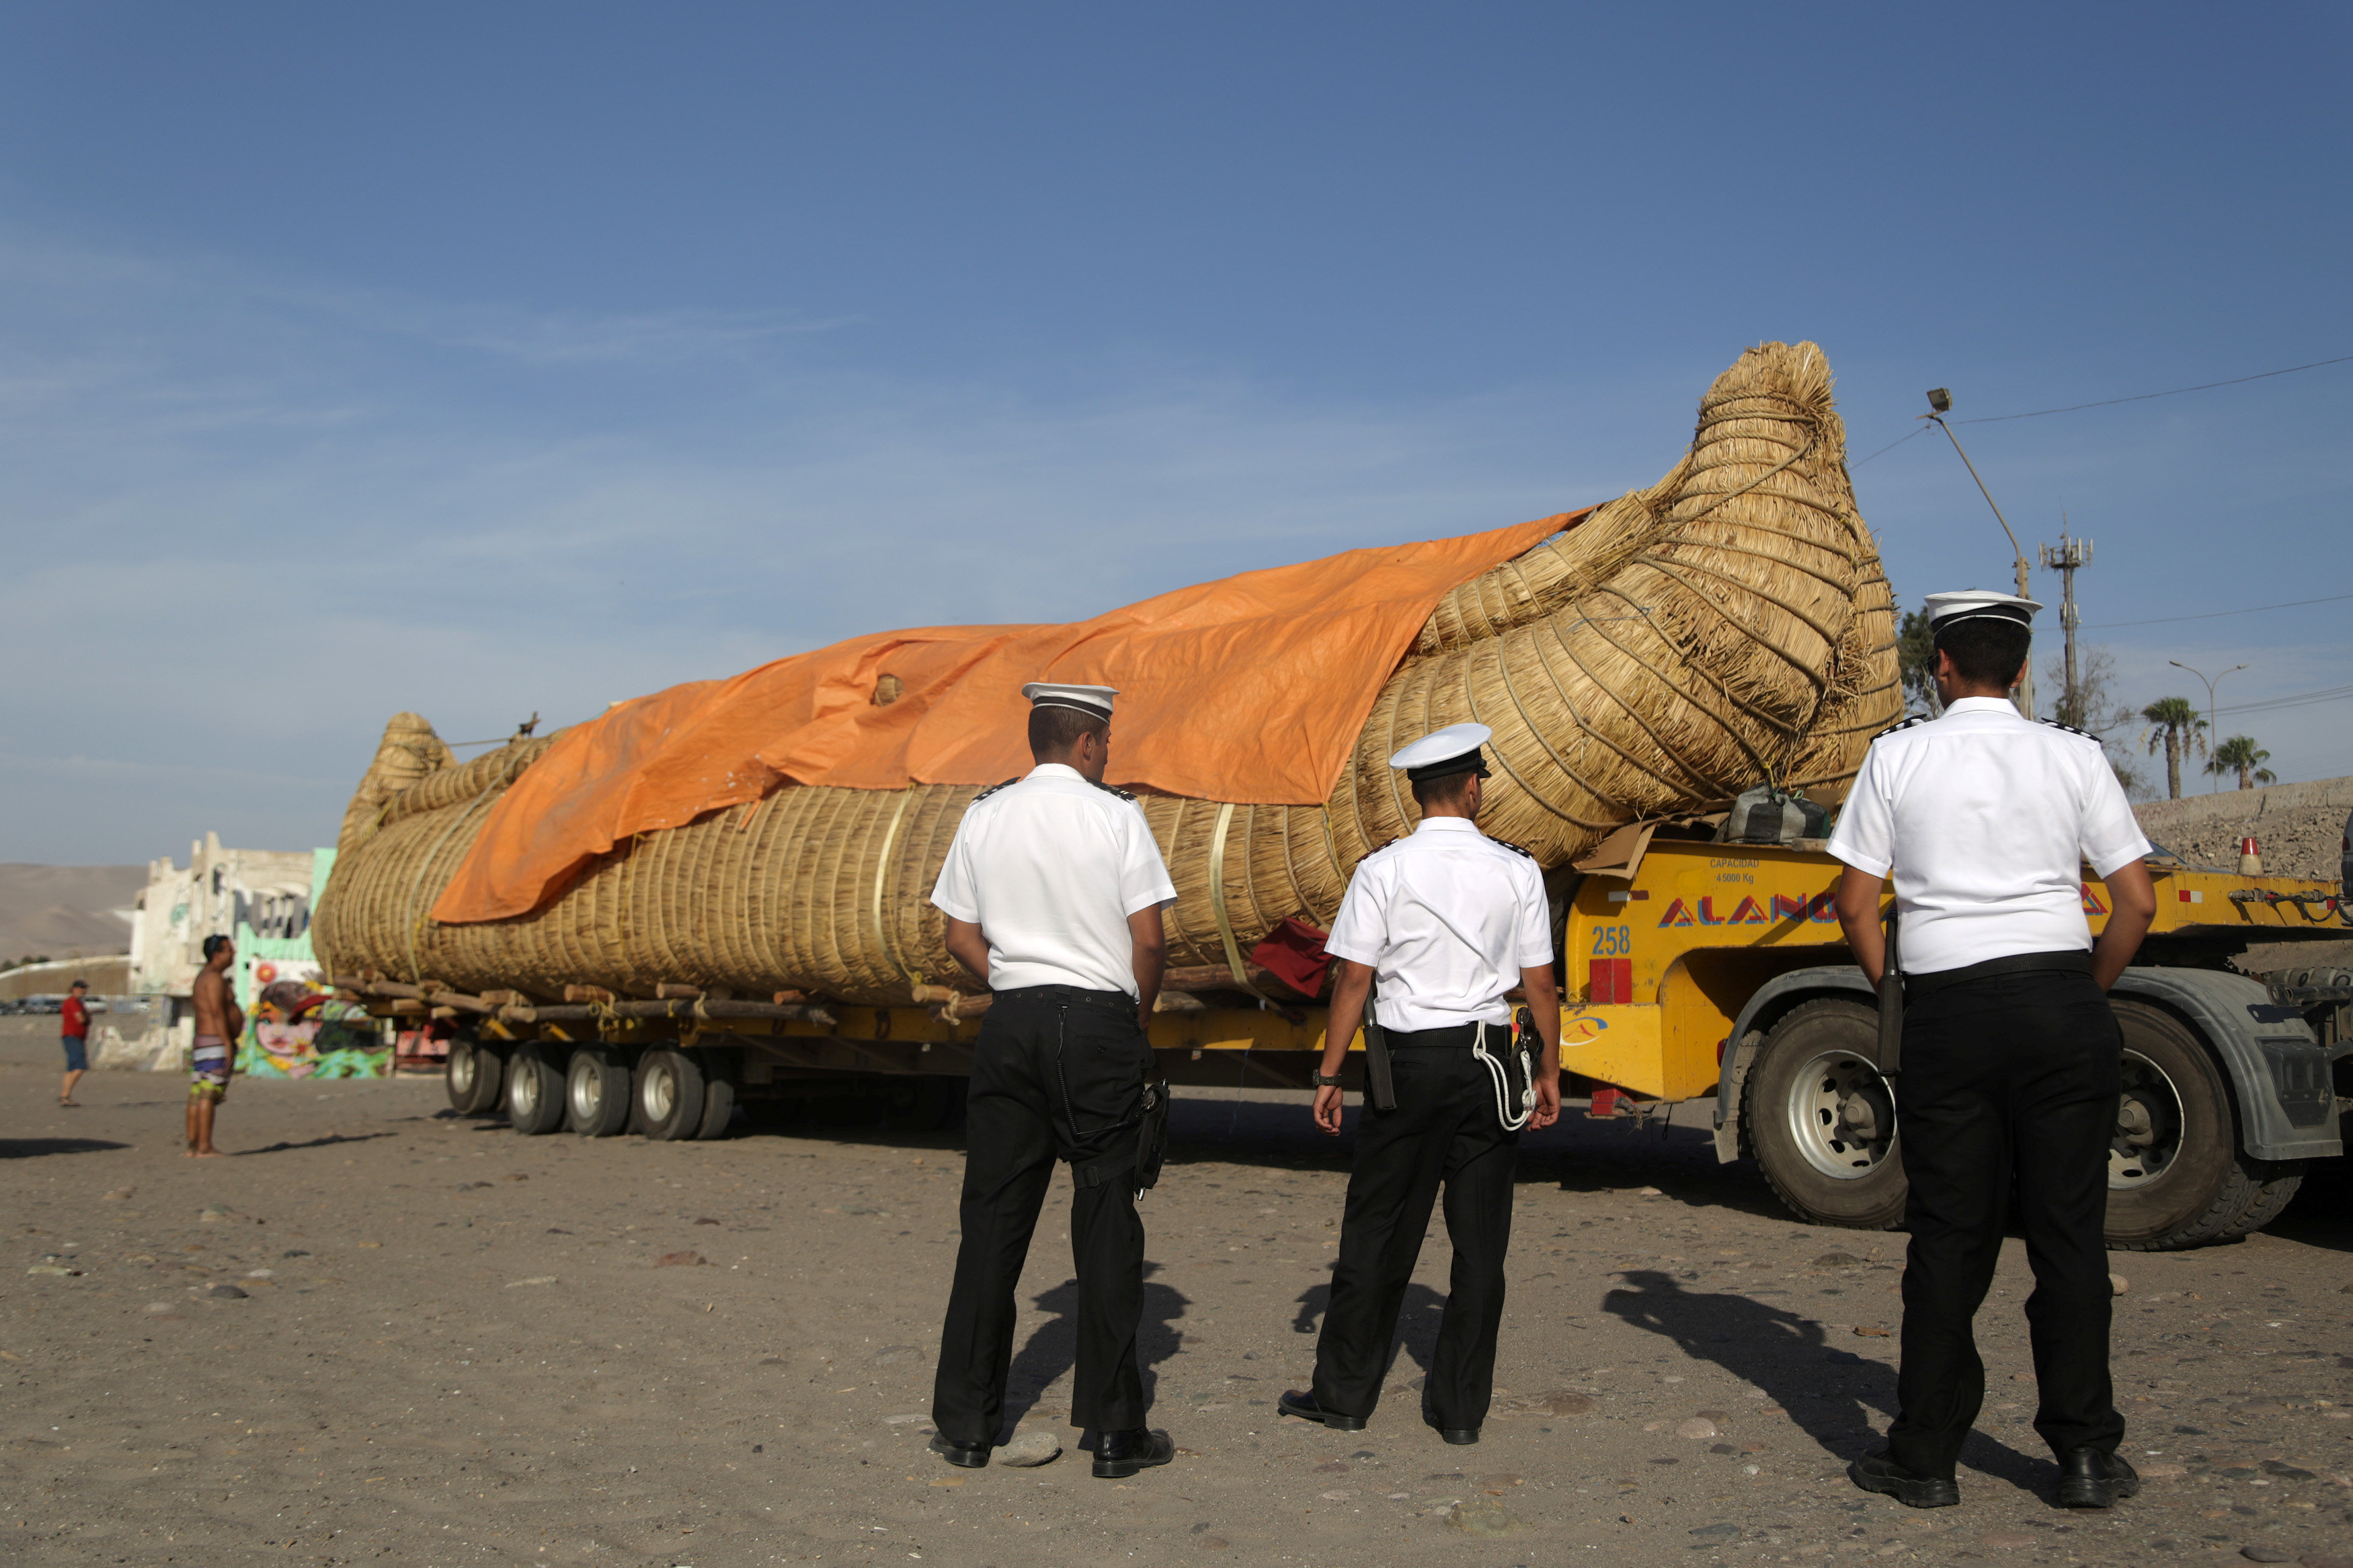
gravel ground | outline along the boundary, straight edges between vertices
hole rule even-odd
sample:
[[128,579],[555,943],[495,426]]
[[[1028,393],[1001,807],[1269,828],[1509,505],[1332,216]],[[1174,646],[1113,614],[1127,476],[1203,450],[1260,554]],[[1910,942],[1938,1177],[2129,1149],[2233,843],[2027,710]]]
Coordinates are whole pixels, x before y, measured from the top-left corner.
[[[1546,1563],[2001,1560],[2134,1564],[2353,1558],[2353,1235],[2341,1183],[2308,1190],[2269,1236],[2192,1255],[2118,1256],[2117,1384],[2147,1489],[2109,1515],[2059,1512],[2046,1500],[2056,1472],[2027,1426],[2035,1396],[2019,1309],[2030,1281],[2014,1239],[1981,1323],[1991,1395],[1964,1462],[1961,1508],[1917,1513],[1852,1489],[1841,1468],[1883,1427],[1891,1404],[1900,1237],[1799,1226],[1745,1167],[1717,1168],[1698,1129],[1575,1122],[1525,1147],[1497,1409],[1479,1447],[1449,1448],[1419,1423],[1415,1394],[1449,1261],[1441,1232],[1425,1248],[1387,1400],[1368,1431],[1346,1436],[1274,1418],[1271,1401],[1306,1378],[1345,1175],[1345,1148],[1306,1132],[1303,1099],[1183,1095],[1175,1159],[1145,1209],[1153,1262],[1143,1343],[1159,1424],[1183,1447],[1176,1464],[1122,1483],[1093,1481],[1076,1450],[1040,1468],[954,1471],[925,1451],[930,1363],[955,1245],[955,1139],[807,1125],[707,1144],[532,1139],[444,1114],[438,1083],[237,1083],[221,1116],[222,1159],[195,1164],[179,1152],[180,1084],[164,1075],[92,1074],[79,1110],[58,1110],[47,1019],[0,1028],[0,1180],[16,1259],[0,1289],[0,1559],[45,1564],[282,1563]],[[1069,1445],[1070,1293],[1058,1187],[1032,1257],[1013,1385],[1024,1425]]]
[[2241,839],[2249,833],[2257,837],[2265,870],[2270,874],[2339,881],[2348,815],[2353,812],[2353,777],[2241,791],[2230,788],[2213,795],[2193,794],[2180,800],[2148,803],[2135,809],[2146,836],[2193,864],[2237,868]]

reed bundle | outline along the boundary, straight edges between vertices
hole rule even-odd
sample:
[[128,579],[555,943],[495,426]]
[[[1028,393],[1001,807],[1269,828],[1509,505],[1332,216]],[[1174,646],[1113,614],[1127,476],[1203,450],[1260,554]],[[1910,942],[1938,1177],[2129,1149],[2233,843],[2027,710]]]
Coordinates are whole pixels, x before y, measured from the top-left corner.
[[[1357,860],[1418,820],[1389,753],[1431,729],[1473,720],[1495,730],[1484,830],[1526,847],[1547,869],[1573,860],[1620,823],[1651,815],[1720,805],[1763,780],[1840,796],[1873,733],[1900,716],[1892,593],[1852,494],[1828,365],[1811,342],[1750,349],[1709,388],[1688,453],[1663,478],[1447,595],[1382,692],[1329,799],[1321,806],[1256,806],[1158,796],[1142,802],[1180,894],[1166,921],[1173,965],[1230,965],[1286,916],[1327,928]],[[396,716],[346,817],[338,861],[312,933],[332,968],[554,996],[580,983],[641,998],[665,982],[757,997],[785,988],[867,1004],[906,1004],[929,982],[957,982],[929,893],[974,786],[920,785],[892,793],[802,785],[618,846],[548,907],[515,920],[443,927],[426,917],[500,794],[550,742],[534,738],[457,765],[421,718]]]

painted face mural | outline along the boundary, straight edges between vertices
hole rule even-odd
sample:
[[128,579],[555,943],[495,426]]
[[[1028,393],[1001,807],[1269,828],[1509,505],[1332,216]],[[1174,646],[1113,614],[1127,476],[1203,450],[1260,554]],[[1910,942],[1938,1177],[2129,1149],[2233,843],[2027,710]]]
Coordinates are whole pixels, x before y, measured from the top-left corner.
[[284,976],[284,969],[315,969],[310,965],[280,964],[267,976],[258,968],[254,976],[259,987],[240,1047],[238,1070],[259,1078],[309,1079],[381,1078],[390,1074],[393,1055],[384,1045],[378,1026],[361,1004],[338,1001],[313,978]]

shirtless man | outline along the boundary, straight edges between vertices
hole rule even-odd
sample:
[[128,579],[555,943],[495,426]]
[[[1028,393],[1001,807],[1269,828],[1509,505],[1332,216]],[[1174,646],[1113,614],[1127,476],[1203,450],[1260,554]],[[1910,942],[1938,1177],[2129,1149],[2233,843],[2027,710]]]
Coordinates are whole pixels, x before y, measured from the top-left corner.
[[244,1018],[230,992],[226,975],[236,957],[233,942],[226,934],[206,936],[203,947],[206,965],[195,976],[193,991],[195,1026],[192,1078],[186,1123],[189,1157],[213,1157],[218,1152],[211,1142],[216,1108],[226,1094],[234,1064],[235,1043],[241,1035]]

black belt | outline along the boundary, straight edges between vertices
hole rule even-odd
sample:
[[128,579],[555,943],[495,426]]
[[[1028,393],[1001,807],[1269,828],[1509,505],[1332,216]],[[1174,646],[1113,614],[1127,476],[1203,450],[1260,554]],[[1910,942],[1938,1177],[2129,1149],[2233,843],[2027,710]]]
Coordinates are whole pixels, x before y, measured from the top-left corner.
[[2092,954],[2088,951],[2070,950],[2008,955],[1952,969],[1903,976],[1906,1001],[1917,999],[1958,984],[2006,974],[2032,972],[2062,972],[2090,975],[2093,971]]
[[1133,1016],[1138,1005],[1137,997],[1124,991],[1098,991],[1060,984],[1043,984],[995,991],[992,1005],[1033,1002],[1045,1005],[1083,1004],[1114,1008]]
[[1484,1029],[1500,1031],[1508,1037],[1511,1025],[1474,1022],[1435,1029],[1417,1031],[1384,1030],[1389,1049],[1419,1048],[1470,1050],[1478,1040],[1478,1031]]

